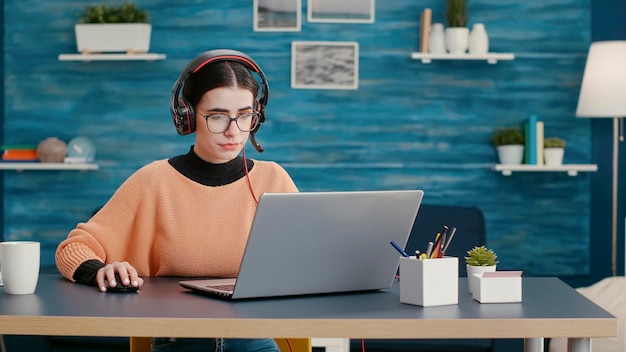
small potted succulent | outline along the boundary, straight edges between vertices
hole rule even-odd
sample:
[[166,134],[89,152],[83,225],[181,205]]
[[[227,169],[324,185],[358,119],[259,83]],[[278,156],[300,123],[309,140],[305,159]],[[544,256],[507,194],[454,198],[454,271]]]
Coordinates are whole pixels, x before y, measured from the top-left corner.
[[474,292],[478,283],[478,278],[473,274],[480,274],[484,272],[491,272],[496,271],[496,267],[499,262],[496,253],[491,249],[489,249],[484,246],[476,246],[467,252],[467,256],[465,258],[468,281],[468,285],[470,293]]
[[466,0],[447,0],[446,19],[448,26],[445,30],[445,45],[450,54],[462,54],[467,51],[469,42],[469,28],[467,28],[467,8]]
[[521,128],[515,127],[504,127],[495,131],[491,138],[491,141],[496,148],[499,160],[501,164],[522,164],[524,157],[525,136]]
[[102,4],[89,6],[84,9],[75,27],[77,50],[83,54],[108,52],[143,53],[148,52],[150,46],[151,28],[148,12],[139,8],[131,2],[125,2],[120,6],[113,6]]
[[550,137],[544,139],[544,157],[545,165],[550,166],[557,166],[562,165],[563,158],[564,154],[564,150],[566,143],[563,139],[556,137]]

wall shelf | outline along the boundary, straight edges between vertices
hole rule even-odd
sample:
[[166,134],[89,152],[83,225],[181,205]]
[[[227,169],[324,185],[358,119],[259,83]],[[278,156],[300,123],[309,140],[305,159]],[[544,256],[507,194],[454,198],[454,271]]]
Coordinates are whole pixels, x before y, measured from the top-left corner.
[[0,162],[0,170],[15,170],[19,171],[28,170],[76,170],[81,171],[98,170],[99,166],[98,164],[90,163],[53,163],[31,162]]
[[149,53],[141,54],[128,54],[120,53],[118,54],[61,54],[57,57],[59,61],[145,61],[164,60],[167,56],[164,54]]
[[508,60],[513,60],[515,56],[513,53],[489,53],[477,55],[471,54],[437,54],[417,52],[414,52],[410,54],[412,59],[421,60],[423,64],[429,64],[433,60],[486,60],[490,64],[495,64],[499,61]]
[[570,176],[576,176],[580,172],[593,172],[597,171],[597,165],[593,164],[565,164],[558,166],[536,165],[520,164],[522,165],[514,165],[496,164],[493,169],[495,171],[502,172],[502,175],[509,176],[514,172],[566,172]]

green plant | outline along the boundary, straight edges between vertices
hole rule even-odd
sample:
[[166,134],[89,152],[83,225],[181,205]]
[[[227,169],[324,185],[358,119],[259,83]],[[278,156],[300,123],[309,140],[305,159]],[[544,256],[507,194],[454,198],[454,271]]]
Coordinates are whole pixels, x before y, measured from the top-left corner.
[[544,148],[564,148],[566,144],[565,140],[555,137],[552,137],[544,139]]
[[467,252],[468,256],[465,257],[466,263],[471,266],[494,266],[500,262],[496,260],[497,256],[493,250],[488,249],[484,246],[476,246]]
[[525,139],[524,134],[521,128],[513,127],[506,127],[498,130],[492,135],[491,139],[492,143],[496,146],[507,145],[525,145]]
[[118,23],[149,23],[149,17],[147,11],[140,9],[130,2],[125,2],[120,6],[98,5],[91,5],[84,10],[79,19],[78,23],[87,24]]
[[467,15],[466,0],[447,0],[447,7],[446,16],[447,22],[449,27],[467,27]]

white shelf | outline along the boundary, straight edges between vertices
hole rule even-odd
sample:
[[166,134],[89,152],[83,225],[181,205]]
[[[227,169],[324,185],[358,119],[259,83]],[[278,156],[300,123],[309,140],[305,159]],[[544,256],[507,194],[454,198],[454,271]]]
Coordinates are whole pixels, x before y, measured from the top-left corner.
[[505,176],[510,176],[514,172],[566,172],[570,176],[576,176],[580,172],[593,172],[597,171],[597,165],[593,164],[565,164],[558,166],[534,165],[523,164],[519,165],[496,164],[493,169],[500,172]]
[[490,64],[495,64],[499,61],[506,60],[514,60],[514,53],[490,53],[477,55],[471,54],[436,54],[428,53],[414,52],[410,55],[412,59],[417,59],[421,60],[423,64],[429,64],[433,60],[486,60]]
[[113,53],[114,54],[60,54],[58,57],[59,61],[119,61],[142,60],[146,61],[163,60],[167,57],[165,54],[148,53],[142,54],[127,54],[121,53],[117,54]]
[[76,170],[81,171],[94,170],[98,170],[99,166],[98,164],[90,163],[53,163],[31,162],[0,162],[0,170],[15,170],[19,171],[28,170]]

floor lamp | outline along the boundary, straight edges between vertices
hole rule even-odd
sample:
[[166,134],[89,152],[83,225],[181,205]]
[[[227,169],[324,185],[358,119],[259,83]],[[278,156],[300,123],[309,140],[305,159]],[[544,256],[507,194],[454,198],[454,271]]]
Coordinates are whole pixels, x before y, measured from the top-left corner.
[[623,119],[626,115],[626,41],[598,41],[591,44],[583,76],[576,114],[577,117],[600,118],[613,118],[613,148],[612,171],[612,251],[611,255],[612,275],[617,275],[617,244],[618,188],[618,160],[619,142],[624,140]]

